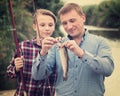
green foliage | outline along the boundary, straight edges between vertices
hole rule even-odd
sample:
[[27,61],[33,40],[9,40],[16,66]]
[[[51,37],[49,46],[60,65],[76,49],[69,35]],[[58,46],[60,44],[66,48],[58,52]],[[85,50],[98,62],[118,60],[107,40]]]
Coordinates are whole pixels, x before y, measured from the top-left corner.
[[12,51],[14,48],[13,39],[11,38],[13,38],[11,29],[9,17],[7,16],[9,16],[8,11],[9,10],[7,6],[8,6],[7,4],[7,0],[4,0],[0,1],[0,90],[5,88],[5,82],[8,82],[9,83],[8,79],[6,75],[6,69],[9,63],[11,55],[12,55]]
[[[86,15],[86,24],[95,25],[97,24],[96,19],[99,18],[95,15],[97,15],[97,6],[95,5],[90,5],[92,6],[87,6],[82,9],[85,11]],[[93,18],[95,19],[90,19]],[[94,11],[93,12],[93,10],[94,10]]]
[[112,1],[109,3],[108,14],[107,12],[108,15],[106,17],[106,21],[109,23],[105,25],[112,27],[114,27],[119,26],[120,28],[120,1],[114,0],[116,1]]
[[97,6],[96,5],[88,6],[84,6],[83,8],[86,14],[87,19],[86,24],[94,25],[104,27],[116,28],[120,28],[120,1],[118,0],[112,0],[110,1],[105,1],[101,3]]

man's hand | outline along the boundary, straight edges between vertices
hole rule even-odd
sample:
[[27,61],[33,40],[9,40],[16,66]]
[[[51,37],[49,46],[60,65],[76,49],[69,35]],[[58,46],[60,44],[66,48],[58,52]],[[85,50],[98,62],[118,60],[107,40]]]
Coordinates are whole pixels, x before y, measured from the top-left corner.
[[79,57],[81,57],[85,54],[84,53],[83,49],[80,48],[77,43],[73,40],[69,40],[65,42],[61,45],[61,47],[65,47],[64,46],[70,50],[76,55]]

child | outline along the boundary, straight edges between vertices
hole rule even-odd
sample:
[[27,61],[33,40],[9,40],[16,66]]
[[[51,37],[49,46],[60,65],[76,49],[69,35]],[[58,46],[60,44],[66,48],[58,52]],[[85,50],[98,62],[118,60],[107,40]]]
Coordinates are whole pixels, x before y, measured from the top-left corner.
[[23,88],[22,90],[23,82],[21,80],[20,73],[20,69],[23,68],[23,76],[25,88],[24,91],[26,92],[27,96],[51,96],[52,93],[53,95],[54,87],[54,83],[56,76],[56,74],[52,74],[48,79],[48,76],[45,80],[39,81],[41,80],[33,80],[31,77],[31,70],[34,59],[38,54],[38,53],[41,49],[42,48],[41,43],[42,39],[46,38],[51,36],[55,28],[56,21],[56,17],[51,11],[44,9],[37,9],[34,15],[34,21],[33,28],[36,32],[36,37],[30,40],[24,41],[20,43],[20,48],[21,56],[16,58],[15,55],[11,62],[9,66],[7,68],[7,72],[8,76],[12,79],[17,78],[18,80],[18,85],[15,93],[14,96],[23,96]]

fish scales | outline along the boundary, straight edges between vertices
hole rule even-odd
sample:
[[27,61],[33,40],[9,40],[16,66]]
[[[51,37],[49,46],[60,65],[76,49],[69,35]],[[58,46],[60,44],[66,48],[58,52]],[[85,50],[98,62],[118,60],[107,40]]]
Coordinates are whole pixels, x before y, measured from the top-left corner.
[[68,57],[67,48],[65,47],[63,47],[59,49],[60,57],[61,62],[63,71],[63,80],[67,80],[67,76],[68,68]]

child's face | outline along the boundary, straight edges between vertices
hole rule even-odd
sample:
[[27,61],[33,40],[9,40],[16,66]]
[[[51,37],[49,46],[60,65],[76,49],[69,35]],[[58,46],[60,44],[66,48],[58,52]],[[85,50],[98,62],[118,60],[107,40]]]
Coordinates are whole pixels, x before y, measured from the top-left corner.
[[[55,28],[55,23],[54,23],[54,19],[51,16],[48,16],[48,15],[39,15],[39,16],[37,16],[37,24],[35,24],[33,26],[34,29],[37,32],[37,35],[39,35],[40,37],[45,38],[45,37],[48,37],[51,36]],[[39,33],[39,34],[38,34]]]

